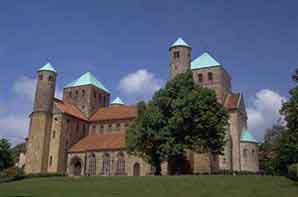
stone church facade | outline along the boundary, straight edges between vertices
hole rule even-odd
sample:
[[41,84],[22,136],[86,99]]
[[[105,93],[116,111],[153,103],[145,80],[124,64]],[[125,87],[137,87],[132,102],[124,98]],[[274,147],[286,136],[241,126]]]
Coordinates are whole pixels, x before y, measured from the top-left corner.
[[[92,176],[97,175],[108,176],[115,175],[142,176],[154,174],[154,168],[140,158],[127,154],[125,147],[125,132],[137,115],[136,105],[125,105],[119,97],[110,103],[110,91],[88,71],[76,80],[64,87],[62,100],[54,97],[57,76],[57,72],[49,62],[37,71],[37,83],[33,111],[30,115],[30,127],[26,144],[27,148],[25,168],[25,173],[56,172],[79,176]],[[170,66],[171,78],[190,69],[192,69],[194,81],[203,86],[215,90],[218,100],[227,110],[229,114],[229,126],[226,137],[227,141],[223,155],[212,157],[217,169],[222,170],[247,171],[258,172],[258,154],[257,143],[247,128],[247,118],[244,101],[242,94],[233,92],[231,88],[231,79],[225,68],[207,52],[192,60],[191,53],[192,49],[182,38],[178,38],[170,47]],[[209,157],[205,154],[200,154],[193,152],[188,152],[186,158],[190,168],[190,173],[202,173],[209,172]],[[171,174],[169,162],[163,162],[162,167],[162,175]]]

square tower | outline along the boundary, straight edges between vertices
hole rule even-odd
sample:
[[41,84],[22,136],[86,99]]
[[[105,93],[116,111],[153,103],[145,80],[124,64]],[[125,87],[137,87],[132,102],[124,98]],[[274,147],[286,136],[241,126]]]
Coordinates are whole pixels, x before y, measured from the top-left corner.
[[218,101],[219,102],[223,104],[224,100],[229,93],[231,93],[231,79],[227,72],[225,70],[220,63],[217,62],[212,56],[207,53],[205,53],[195,59],[191,62],[191,69],[193,73],[193,77],[196,83],[214,90],[216,93]]
[[110,94],[109,90],[104,87],[102,83],[95,78],[90,72],[87,72],[80,77],[76,80],[64,87],[63,94],[63,101],[74,105],[79,108],[79,110],[83,112],[86,117],[89,118],[101,107],[105,107],[109,105],[110,101]]

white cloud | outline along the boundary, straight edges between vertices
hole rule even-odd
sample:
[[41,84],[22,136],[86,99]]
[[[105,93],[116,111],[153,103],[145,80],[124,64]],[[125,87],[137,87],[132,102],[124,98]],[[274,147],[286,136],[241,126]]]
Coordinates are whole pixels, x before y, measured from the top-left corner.
[[[17,95],[11,100],[7,100],[7,104],[10,106],[15,106],[12,108],[7,108],[2,104],[0,107],[0,138],[3,137],[7,138],[14,144],[21,143],[28,134],[29,124],[29,119],[28,115],[32,109],[32,104],[34,99],[35,93],[36,83],[36,79],[25,76],[21,76],[15,80],[12,86],[12,91]],[[55,96],[62,99],[62,90],[56,88]]]
[[119,83],[119,87],[120,91],[126,95],[128,97],[135,99],[145,99],[145,100],[151,97],[155,91],[156,91],[161,88],[164,83],[164,81],[158,78],[152,73],[149,72],[145,69],[140,69],[133,73],[131,73],[121,79]]
[[10,115],[2,116],[0,118],[0,138],[3,137],[7,138],[14,144],[19,143],[24,141],[26,134],[27,136],[29,125],[29,117],[24,116],[26,115],[12,114],[8,114]]
[[286,100],[287,99],[276,92],[273,91],[268,89],[262,89],[256,93],[252,106],[247,109],[248,117],[248,127],[252,132],[258,140],[263,140],[263,137],[266,129],[271,127],[281,116],[279,113],[279,111],[282,105],[282,102]]
[[[33,102],[35,94],[36,84],[36,79],[25,76],[21,76],[14,82],[13,87],[13,91],[20,96],[27,99],[32,102]],[[56,86],[55,96],[58,98],[62,98],[63,92],[57,87]]]

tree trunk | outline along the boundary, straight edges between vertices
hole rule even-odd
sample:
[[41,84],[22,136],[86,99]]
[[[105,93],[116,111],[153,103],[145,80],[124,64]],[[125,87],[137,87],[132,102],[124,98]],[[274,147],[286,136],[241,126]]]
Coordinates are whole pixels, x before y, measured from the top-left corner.
[[161,166],[161,162],[159,161],[157,161],[154,163],[155,171],[154,175],[157,176],[161,176],[161,170],[162,172]]
[[213,172],[213,156],[210,148],[208,146],[208,152],[209,166],[209,174],[212,174]]

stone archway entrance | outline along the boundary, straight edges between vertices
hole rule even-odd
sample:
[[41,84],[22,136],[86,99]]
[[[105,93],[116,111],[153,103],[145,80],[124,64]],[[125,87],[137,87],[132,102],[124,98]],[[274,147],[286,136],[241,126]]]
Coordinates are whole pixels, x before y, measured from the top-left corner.
[[181,156],[177,156],[169,159],[168,164],[168,170],[170,175],[176,175],[191,174],[192,172],[192,168],[190,162],[186,157],[187,156],[182,155]]
[[80,158],[79,157],[75,157],[71,159],[70,167],[71,171],[71,175],[76,176],[81,176],[82,170],[82,162]]
[[133,176],[140,176],[140,164],[139,163],[135,163],[133,167]]

